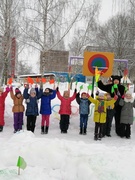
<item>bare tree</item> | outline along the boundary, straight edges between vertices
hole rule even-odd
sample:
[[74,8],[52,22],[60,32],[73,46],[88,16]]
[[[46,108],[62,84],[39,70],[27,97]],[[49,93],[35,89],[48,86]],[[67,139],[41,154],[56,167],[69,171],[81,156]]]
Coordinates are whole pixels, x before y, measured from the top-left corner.
[[[31,46],[35,49],[39,50],[40,54],[42,52],[46,52],[49,50],[63,50],[65,49],[64,40],[65,37],[71,29],[74,23],[75,23],[79,16],[82,10],[85,3],[85,0],[80,0],[76,2],[78,5],[76,9],[76,6],[75,1],[61,0],[34,0],[34,4],[33,2],[26,1],[26,5],[25,14],[23,14],[23,19],[25,22],[25,26],[22,27],[22,32],[24,33],[24,37],[22,41],[25,39],[27,40],[27,45]],[[45,69],[43,63],[41,63],[42,71],[42,73]]]
[[17,32],[18,22],[22,6],[23,1],[20,2],[19,0],[1,0],[0,7],[0,32],[1,42],[0,56],[0,60],[1,66],[0,64],[1,72],[1,86],[4,82],[5,85],[7,83],[7,79],[10,74],[8,73],[11,69],[10,70],[12,58],[12,51],[11,53],[13,42],[15,42],[17,36]]
[[17,67],[18,71],[18,75],[32,74],[31,73],[31,66],[21,61],[19,61],[18,64],[18,69]]
[[[84,6],[82,13],[82,18],[80,22],[83,22],[83,24],[84,25],[80,26],[77,25],[77,29],[76,27],[73,38],[71,42],[70,44],[69,42],[69,48],[72,55],[77,56],[83,55],[83,52],[87,45],[92,44],[94,43],[95,39],[95,34],[97,27],[97,18],[99,13],[100,7],[100,2],[96,2],[96,0],[94,4],[89,3],[89,2],[85,4],[85,8]],[[79,25],[79,22],[76,23],[76,24],[78,23]]]
[[[108,51],[113,52],[114,52],[115,56],[115,59],[128,59],[129,61],[129,71],[130,69],[130,64],[134,65],[134,58],[135,54],[134,45],[134,41],[135,35],[133,30],[132,27],[135,26],[135,21],[128,15],[124,14],[120,14],[113,17],[106,23],[102,26],[99,27],[96,40],[98,46],[103,48],[102,49],[104,52],[104,49],[108,49]],[[117,67],[120,68],[121,64]]]

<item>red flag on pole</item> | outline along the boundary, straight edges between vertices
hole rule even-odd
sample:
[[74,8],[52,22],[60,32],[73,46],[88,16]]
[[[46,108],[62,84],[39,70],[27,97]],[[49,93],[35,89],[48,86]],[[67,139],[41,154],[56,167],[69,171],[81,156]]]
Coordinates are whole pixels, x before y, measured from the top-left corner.
[[42,83],[46,83],[46,79],[44,78],[40,79],[42,80]]
[[54,79],[50,79],[49,82],[51,84],[52,84],[56,81]]
[[36,81],[37,84],[38,82],[39,84],[40,80],[37,76]]
[[11,85],[13,81],[12,77],[8,79],[7,84]]
[[29,78],[28,76],[27,81],[29,84],[33,84],[34,82],[34,81],[30,76]]

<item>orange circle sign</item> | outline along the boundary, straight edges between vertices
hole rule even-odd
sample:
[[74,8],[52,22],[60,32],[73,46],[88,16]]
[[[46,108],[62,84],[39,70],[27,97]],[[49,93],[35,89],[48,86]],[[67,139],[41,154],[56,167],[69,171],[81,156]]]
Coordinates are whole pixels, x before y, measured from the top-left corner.
[[113,65],[114,59],[114,55],[113,53],[103,52],[86,52],[88,51],[84,52],[83,70],[83,75],[88,76],[94,76],[95,72],[95,67],[96,67],[100,70],[102,70],[103,74],[102,76],[106,77],[110,77],[112,74]]

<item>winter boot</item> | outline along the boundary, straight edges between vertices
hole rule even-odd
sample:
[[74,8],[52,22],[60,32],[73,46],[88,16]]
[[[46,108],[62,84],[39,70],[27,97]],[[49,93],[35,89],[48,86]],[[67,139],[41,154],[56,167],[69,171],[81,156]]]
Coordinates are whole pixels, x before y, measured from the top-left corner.
[[83,128],[80,128],[80,130],[79,134],[82,134],[83,132]]
[[97,141],[98,139],[98,134],[95,134],[94,139],[95,140]]
[[41,134],[44,134],[44,126],[41,126]]
[[48,134],[48,128],[50,128],[46,126],[45,129],[45,134]]
[[86,131],[87,132],[85,127],[84,130],[83,134],[86,135]]
[[3,130],[3,126],[0,126],[0,132],[4,131]]
[[101,140],[102,138],[102,134],[99,134],[98,140]]

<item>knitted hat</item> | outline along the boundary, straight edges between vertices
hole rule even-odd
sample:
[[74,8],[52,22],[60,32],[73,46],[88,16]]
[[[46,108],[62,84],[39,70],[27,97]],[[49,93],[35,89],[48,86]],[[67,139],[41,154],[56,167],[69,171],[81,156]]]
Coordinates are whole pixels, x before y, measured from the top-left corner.
[[104,96],[106,94],[102,92],[101,93],[100,91],[98,96]]
[[53,90],[49,88],[45,88],[45,91],[48,90],[50,94],[52,91]]
[[112,81],[117,80],[119,80],[119,84],[120,83],[122,76],[114,75],[111,76],[112,80]]
[[36,91],[35,88],[31,88],[30,93],[30,94],[35,93],[36,95]]
[[82,92],[81,95],[81,96],[86,95],[88,94],[86,92]]
[[17,88],[16,87],[15,92],[16,96],[17,94],[21,94],[21,91]]

